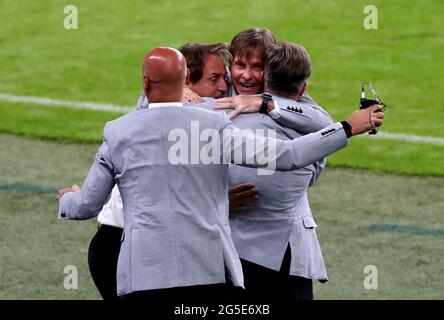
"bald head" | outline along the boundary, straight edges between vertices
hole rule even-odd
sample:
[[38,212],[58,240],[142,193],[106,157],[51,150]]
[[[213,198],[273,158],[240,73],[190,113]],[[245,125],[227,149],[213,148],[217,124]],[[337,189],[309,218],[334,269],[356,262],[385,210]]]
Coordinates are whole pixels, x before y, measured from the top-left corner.
[[164,47],[160,47],[154,49],[147,54],[144,59],[143,72],[143,83],[145,92],[150,102],[164,102],[181,101],[184,87],[187,69],[185,59],[181,53],[176,49]]

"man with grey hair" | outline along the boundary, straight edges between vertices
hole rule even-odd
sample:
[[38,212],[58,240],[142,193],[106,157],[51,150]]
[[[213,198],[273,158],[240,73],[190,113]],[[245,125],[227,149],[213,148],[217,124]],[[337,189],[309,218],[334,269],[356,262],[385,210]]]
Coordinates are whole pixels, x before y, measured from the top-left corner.
[[280,44],[273,46],[267,51],[265,61],[265,74],[264,76],[266,89],[270,90],[275,93],[282,96],[293,99],[297,99],[305,93],[307,86],[307,80],[311,74],[312,66],[310,58],[307,52],[303,46],[287,42],[282,42]]

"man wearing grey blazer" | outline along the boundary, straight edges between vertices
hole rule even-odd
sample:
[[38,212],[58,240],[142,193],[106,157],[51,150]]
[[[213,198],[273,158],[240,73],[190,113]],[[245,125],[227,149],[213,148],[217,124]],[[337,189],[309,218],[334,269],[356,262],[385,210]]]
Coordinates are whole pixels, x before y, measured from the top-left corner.
[[[320,175],[325,165],[325,159],[300,169],[289,172],[276,172],[268,177],[258,176],[254,170],[234,165],[229,165],[229,184],[239,184],[247,181],[255,184],[260,191],[261,196],[254,209],[247,212],[230,214],[230,224],[232,231],[232,237],[241,260],[244,272],[245,286],[248,297],[255,301],[262,299],[266,300],[291,301],[302,299],[313,299],[312,278],[327,282],[327,276],[321,251],[316,234],[316,225],[311,212],[306,191]],[[274,97],[286,97],[294,100],[309,99],[304,95],[311,70],[311,62],[308,54],[302,46],[284,42],[268,49],[265,61],[265,99],[269,93]],[[279,124],[267,115],[253,113],[251,114],[241,114],[232,120],[234,125],[242,129],[274,129],[279,139],[290,140],[316,130],[318,125],[314,118],[301,128],[290,129]],[[324,121],[334,122],[328,116]],[[300,105],[301,110],[307,107]]]
[[[104,130],[104,139],[82,188],[76,186],[59,190],[55,200],[59,203],[58,218],[79,220],[94,217],[101,209],[116,182],[122,196],[124,211],[124,232],[118,264],[117,287],[119,296],[154,297],[165,294],[165,289],[177,299],[186,299],[192,292],[202,299],[219,290],[221,284],[243,287],[243,275],[238,256],[232,241],[228,218],[227,176],[228,161],[251,166],[266,166],[273,162],[280,170],[292,170],[308,165],[346,146],[351,135],[364,133],[382,123],[382,114],[371,110],[355,111],[347,122],[334,124],[320,131],[289,141],[257,138],[234,127],[226,115],[191,107],[183,108],[181,103],[186,72],[185,58],[176,50],[171,48],[156,48],[145,57],[144,70],[144,88],[150,102],[148,110],[137,110],[107,124]],[[250,142],[263,143],[263,147],[248,153],[246,146]],[[265,165],[259,158],[273,149],[273,143],[275,152]],[[186,142],[191,134],[191,140],[186,149],[181,149],[176,139]],[[210,161],[201,157],[211,151]]]
[[[88,251],[88,264],[92,278],[101,295],[104,300],[117,300],[117,263],[120,249],[123,230],[123,209],[122,200],[116,185],[113,189],[109,200],[98,216],[99,228],[90,243]],[[228,88],[225,80],[226,70],[231,58],[227,45],[220,43],[211,44],[191,43],[185,43],[179,50],[186,59],[188,71],[186,85],[197,94],[203,97],[219,98],[224,95]],[[229,208],[236,211],[242,208],[243,203],[257,196],[257,190],[252,185],[229,186]],[[235,196],[240,190],[244,191],[241,199]],[[143,107],[148,109],[148,103],[144,101]],[[145,94],[141,97],[145,100]]]

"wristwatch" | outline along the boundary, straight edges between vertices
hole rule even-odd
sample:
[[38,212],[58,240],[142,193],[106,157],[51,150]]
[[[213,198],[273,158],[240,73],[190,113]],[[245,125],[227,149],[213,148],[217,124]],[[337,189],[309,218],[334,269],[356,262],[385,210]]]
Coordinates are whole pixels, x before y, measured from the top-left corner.
[[267,114],[268,110],[268,103],[272,98],[272,96],[270,94],[264,93],[260,96],[262,96],[262,103],[259,112],[266,114]]

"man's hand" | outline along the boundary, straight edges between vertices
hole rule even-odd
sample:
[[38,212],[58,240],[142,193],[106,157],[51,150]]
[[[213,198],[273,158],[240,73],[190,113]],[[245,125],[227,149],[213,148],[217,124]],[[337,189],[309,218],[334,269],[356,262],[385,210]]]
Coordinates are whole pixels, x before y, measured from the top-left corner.
[[237,212],[253,210],[254,209],[253,202],[259,199],[259,191],[254,184],[250,183],[245,183],[235,186],[229,187],[228,193],[229,197],[229,212]]
[[247,95],[243,96],[237,96],[224,98],[216,99],[216,104],[213,108],[216,110],[225,109],[235,109],[228,114],[229,118],[231,119],[235,118],[238,114],[243,113],[251,113],[258,112],[262,103],[262,96],[250,96]]
[[358,135],[364,133],[368,131],[373,130],[382,125],[384,116],[384,114],[380,105],[375,104],[368,108],[354,111],[347,121],[350,125],[352,129],[352,135]]
[[59,191],[57,193],[55,200],[58,206],[61,198],[65,193],[70,192],[75,192],[80,190],[80,187],[78,185],[74,185],[70,188],[59,189]]
[[204,101],[205,100],[187,86],[184,86],[183,95],[183,99],[193,103],[200,103]]

